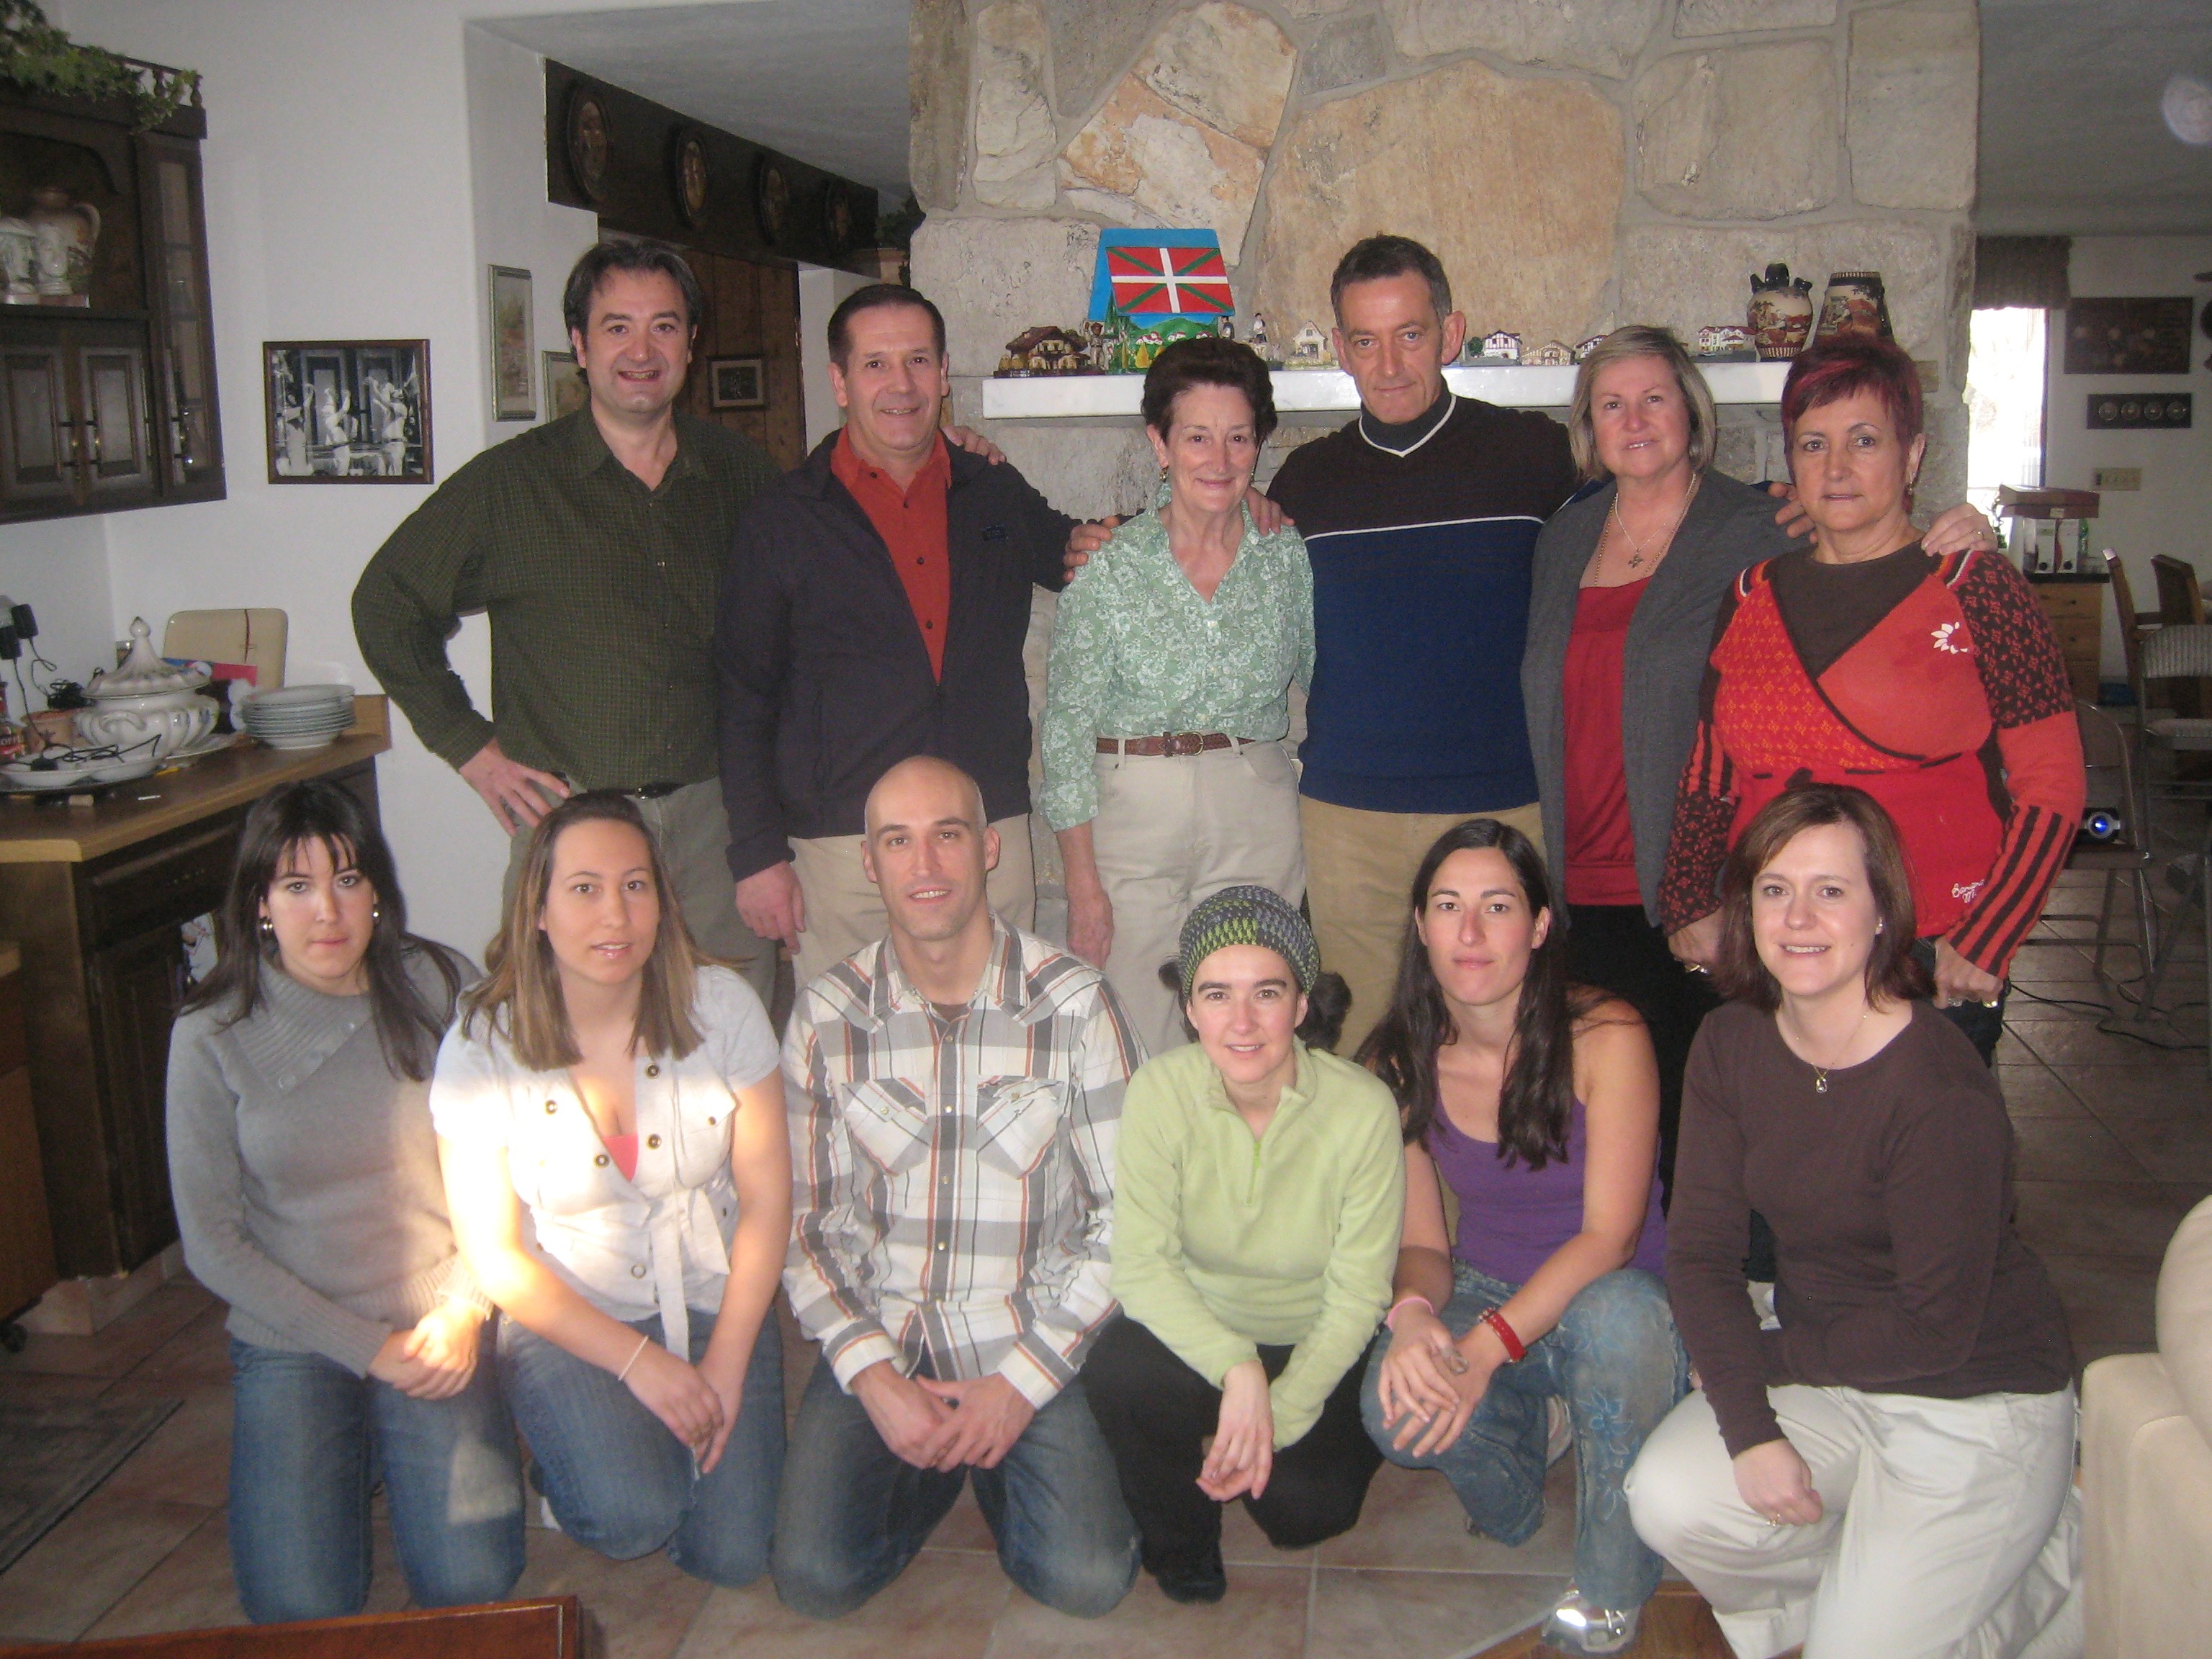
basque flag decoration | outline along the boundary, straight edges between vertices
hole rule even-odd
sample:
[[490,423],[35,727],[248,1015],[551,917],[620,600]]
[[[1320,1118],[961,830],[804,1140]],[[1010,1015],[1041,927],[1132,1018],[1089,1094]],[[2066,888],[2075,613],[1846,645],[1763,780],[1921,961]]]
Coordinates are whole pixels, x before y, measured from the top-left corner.
[[1174,316],[1208,321],[1233,313],[1234,303],[1217,233],[1210,230],[1111,229],[1101,234],[1091,308],[1091,319],[1104,321],[1114,309],[1134,319],[1153,322]]

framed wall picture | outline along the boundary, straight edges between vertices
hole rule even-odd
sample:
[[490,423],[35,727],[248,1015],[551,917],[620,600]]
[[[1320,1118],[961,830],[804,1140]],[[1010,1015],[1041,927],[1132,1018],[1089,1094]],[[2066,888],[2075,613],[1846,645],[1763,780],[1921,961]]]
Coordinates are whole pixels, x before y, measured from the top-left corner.
[[494,420],[498,421],[529,421],[537,419],[532,277],[527,270],[494,265],[488,268],[490,355]]
[[716,410],[759,409],[767,407],[763,357],[713,358],[708,364],[710,407]]
[[548,419],[556,419],[587,406],[588,389],[573,351],[562,352],[546,351],[541,353],[544,398]]
[[428,341],[422,340],[264,343],[268,476],[270,483],[429,483],[433,482]]
[[2074,299],[2067,308],[2063,372],[2069,374],[2188,374],[2194,303],[2187,295],[2170,298],[2091,297]]

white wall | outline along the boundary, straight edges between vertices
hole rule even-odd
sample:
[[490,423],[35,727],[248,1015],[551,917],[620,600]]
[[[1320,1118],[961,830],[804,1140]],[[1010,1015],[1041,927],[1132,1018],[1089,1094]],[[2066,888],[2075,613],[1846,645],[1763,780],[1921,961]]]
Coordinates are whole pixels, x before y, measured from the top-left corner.
[[799,272],[799,320],[806,439],[809,452],[842,424],[842,412],[837,406],[829,375],[830,359],[825,335],[829,319],[842,299],[869,283],[871,278],[838,269],[801,264]]
[[[2212,344],[2200,327],[2192,329],[2189,377],[2064,374],[2064,314],[2053,313],[2047,376],[2045,481],[2054,488],[2092,489],[2099,466],[2135,466],[2143,472],[2140,492],[2103,492],[2097,535],[2124,558],[2139,608],[2154,609],[2156,599],[2150,560],[2160,553],[2187,559],[2212,580],[2212,369],[2205,366]],[[2212,236],[2076,238],[2069,270],[2070,290],[2076,297],[2190,295],[2199,313],[2212,298],[2212,286],[2194,281],[2195,273],[2212,268]],[[2088,431],[2085,414],[2090,394],[2114,391],[2136,393],[2185,392],[2193,393],[2195,425],[2180,431]],[[2116,609],[2107,604],[2103,653],[2106,678],[2121,678],[2123,672]]]
[[[155,623],[186,606],[277,605],[289,612],[291,661],[334,663],[369,690],[352,633],[349,598],[360,569],[392,528],[430,493],[419,485],[273,486],[266,482],[259,344],[267,339],[429,338],[434,477],[444,480],[479,449],[521,428],[489,421],[484,265],[495,262],[533,270],[539,348],[561,348],[558,283],[596,231],[592,216],[545,203],[542,59],[466,25],[469,17],[622,8],[636,0],[76,0],[52,10],[76,38],[202,73],[210,131],[204,150],[218,379],[229,477],[228,500],[0,532],[0,586],[39,605],[42,626],[83,657],[142,614]],[[490,817],[456,774],[419,746],[403,720],[379,771],[386,817],[418,927],[477,952],[495,927],[505,846]],[[453,641],[453,659],[484,707],[488,650],[479,620]],[[105,568],[88,556],[94,538],[105,544]],[[73,674],[78,661],[48,648]]]

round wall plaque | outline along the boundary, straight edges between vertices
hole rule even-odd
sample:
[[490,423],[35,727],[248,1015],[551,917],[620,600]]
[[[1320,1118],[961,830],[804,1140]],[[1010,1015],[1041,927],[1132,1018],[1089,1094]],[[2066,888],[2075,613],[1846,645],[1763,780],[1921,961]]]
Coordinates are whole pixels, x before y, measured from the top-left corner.
[[755,205],[757,225],[763,238],[773,246],[781,240],[788,218],[790,198],[789,185],[779,163],[765,154],[758,160],[755,173]]
[[679,217],[688,225],[696,229],[706,222],[709,182],[708,162],[704,140],[696,129],[680,129],[671,155],[672,188]]
[[584,195],[597,202],[604,194],[611,148],[611,131],[601,95],[580,82],[573,88],[567,106],[567,145],[572,175]]
[[848,250],[853,241],[854,217],[854,205],[846,190],[834,181],[826,185],[823,216],[823,232],[833,257],[842,255]]

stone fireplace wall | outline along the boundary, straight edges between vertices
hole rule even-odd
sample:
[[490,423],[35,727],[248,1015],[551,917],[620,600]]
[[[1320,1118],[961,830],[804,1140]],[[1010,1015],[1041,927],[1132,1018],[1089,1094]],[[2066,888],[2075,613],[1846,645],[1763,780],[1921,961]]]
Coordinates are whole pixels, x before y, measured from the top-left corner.
[[[913,0],[911,179],[927,216],[913,241],[912,280],[946,313],[957,418],[986,429],[1057,507],[1085,517],[1142,507],[1157,470],[1141,431],[1115,423],[983,422],[980,392],[1007,341],[1034,324],[1079,324],[1086,312],[1101,226],[1211,227],[1218,232],[1239,302],[1239,337],[1260,310],[1284,344],[1302,323],[1328,326],[1328,276],[1345,246],[1383,230],[1417,237],[1442,255],[1472,331],[1571,343],[1630,320],[1669,325],[1692,343],[1700,325],[1744,321],[1750,274],[1781,259],[1820,289],[1838,270],[1880,270],[1897,335],[1932,386],[1923,501],[1963,500],[1978,84],[1976,0]],[[1762,476],[1759,417],[1732,409],[1723,412],[1721,466],[1741,477]],[[1056,935],[1063,913],[1055,847],[1036,821],[1041,928]],[[1033,702],[1040,708],[1052,601],[1040,593],[1029,647]],[[1340,422],[1286,423],[1263,458]]]
[[[1743,321],[1750,273],[1778,258],[1821,288],[1833,270],[1881,270],[1897,335],[1933,386],[1923,500],[1962,498],[1966,422],[1961,401],[1971,289],[1979,25],[1972,0],[915,0],[912,27],[912,179],[928,216],[914,241],[913,280],[946,311],[959,416],[980,423],[980,389],[1007,340],[1030,325],[1080,320],[1101,225],[1214,228],[1233,274],[1243,330],[1259,309],[1284,341],[1304,321],[1328,327],[1327,277],[1345,246],[1384,229],[1418,237],[1442,254],[1473,333],[1510,328],[1528,343],[1572,342],[1629,320],[1668,324],[1692,341],[1699,325]],[[1139,504],[1152,465],[1139,433],[1110,428],[996,427],[992,434],[1063,509],[1089,514]],[[1723,459],[1746,471],[1757,465],[1741,412]]]

